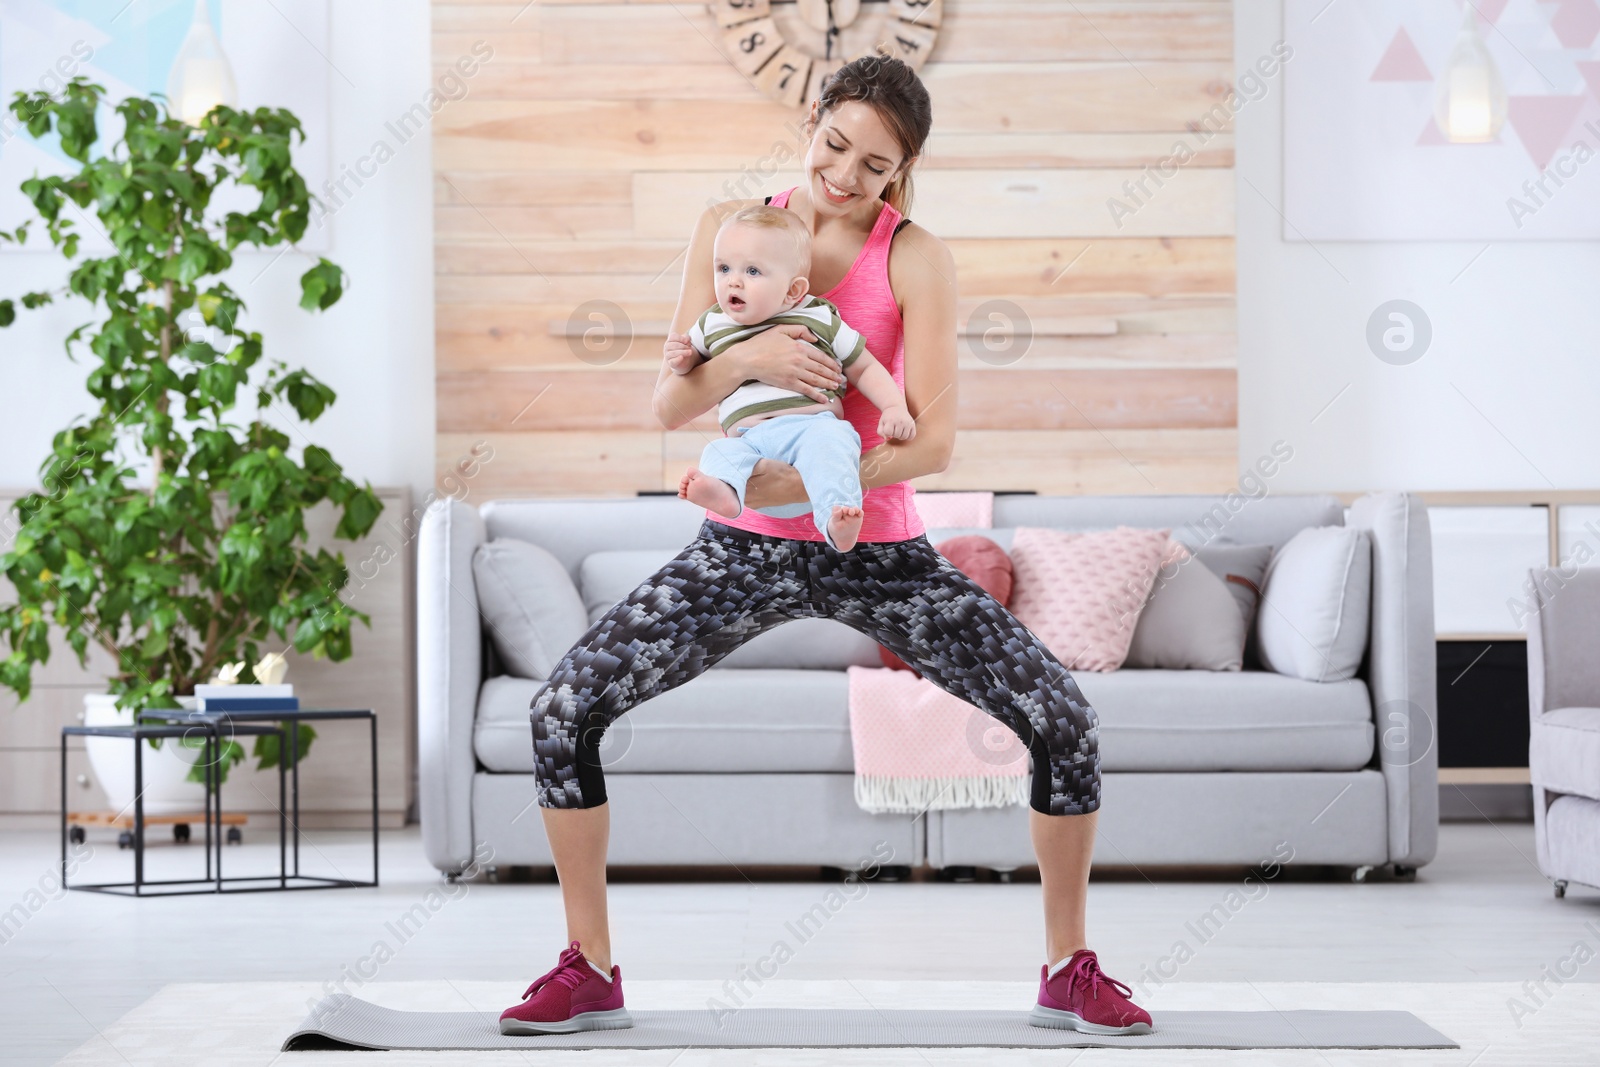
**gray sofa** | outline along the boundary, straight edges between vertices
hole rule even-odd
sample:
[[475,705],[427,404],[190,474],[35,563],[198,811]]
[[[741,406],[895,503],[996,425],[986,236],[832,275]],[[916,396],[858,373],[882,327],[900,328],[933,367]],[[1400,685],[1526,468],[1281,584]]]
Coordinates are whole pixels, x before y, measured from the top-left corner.
[[1600,635],[1600,567],[1541,567],[1529,569],[1536,607],[1526,623],[1530,719],[1529,769],[1533,794],[1536,852],[1539,869],[1554,882],[1556,897],[1564,896],[1569,881],[1600,888],[1600,665],[1594,654]]
[[[1370,531],[1372,574],[1368,641],[1358,675],[1346,681],[1319,684],[1266,671],[1137,670],[1074,673],[1101,720],[1103,796],[1095,863],[1109,866],[1286,863],[1415,869],[1435,856],[1438,819],[1435,666],[1430,537],[1424,504],[1413,494],[1385,492],[1361,497],[1348,509],[1328,495],[996,496],[995,527],[1167,527],[1187,543],[1283,544],[1303,527],[1349,525]],[[602,757],[613,814],[609,855],[612,864],[984,867],[1004,871],[1034,864],[1024,806],[933,811],[920,816],[864,813],[854,801],[845,666],[878,664],[876,644],[832,620],[801,620],[759,636],[698,679],[629,711],[609,729]],[[472,565],[478,546],[499,537],[531,542],[553,553],[578,587],[627,588],[625,573],[677,552],[694,536],[703,513],[675,497],[499,500],[479,507],[443,500],[427,512],[419,538],[419,796],[424,845],[431,864],[450,875],[474,863],[549,866],[551,859],[534,796],[529,706],[540,682],[506,675],[485,634]],[[591,618],[609,604],[589,591]]]

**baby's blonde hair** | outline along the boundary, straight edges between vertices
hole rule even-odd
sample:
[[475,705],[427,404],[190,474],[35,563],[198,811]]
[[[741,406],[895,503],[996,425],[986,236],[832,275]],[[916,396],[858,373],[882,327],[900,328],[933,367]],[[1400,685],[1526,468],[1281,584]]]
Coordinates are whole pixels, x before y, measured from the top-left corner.
[[808,276],[811,266],[811,235],[805,224],[796,213],[786,208],[765,204],[759,204],[742,209],[724,221],[723,226],[744,225],[762,228],[784,229],[789,233],[794,243],[796,276]]

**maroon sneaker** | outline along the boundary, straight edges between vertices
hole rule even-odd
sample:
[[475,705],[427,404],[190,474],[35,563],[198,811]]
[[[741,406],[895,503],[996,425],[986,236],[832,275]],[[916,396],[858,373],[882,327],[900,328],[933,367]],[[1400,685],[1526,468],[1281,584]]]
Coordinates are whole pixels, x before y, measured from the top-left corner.
[[1151,1014],[1129,1001],[1132,988],[1103,974],[1093,951],[1080,948],[1054,976],[1050,978],[1048,965],[1042,966],[1038,1001],[1031,1011],[1028,1020],[1034,1026],[1067,1029],[1094,1035],[1135,1035],[1153,1033]]
[[578,941],[574,940],[560,955],[558,965],[530,985],[523,995],[523,1002],[506,1010],[500,1015],[500,1032],[507,1035],[562,1033],[632,1027],[633,1021],[624,1006],[619,966],[613,965],[609,983],[580,951]]

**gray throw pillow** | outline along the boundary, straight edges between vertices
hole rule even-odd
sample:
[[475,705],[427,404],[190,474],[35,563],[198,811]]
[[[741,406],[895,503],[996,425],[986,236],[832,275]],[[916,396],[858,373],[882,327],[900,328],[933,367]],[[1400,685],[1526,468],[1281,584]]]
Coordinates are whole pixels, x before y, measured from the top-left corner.
[[1369,623],[1371,572],[1371,540],[1365,529],[1340,526],[1302,528],[1275,555],[1267,571],[1262,604],[1256,626],[1264,665],[1276,672],[1310,681],[1327,682],[1350,679],[1357,673],[1366,647]]
[[546,679],[564,654],[584,635],[590,623],[584,605],[564,565],[550,551],[529,542],[508,538],[498,538],[481,545],[474,554],[472,565],[481,614],[498,658],[512,675],[538,680]]
[[1246,624],[1246,638],[1243,656],[1243,669],[1265,669],[1260,657],[1256,632],[1256,621],[1265,584],[1265,576],[1273,555],[1273,546],[1269,544],[1235,544],[1214,542],[1192,549],[1206,566],[1225,581],[1228,590],[1236,600]]
[[1271,554],[1271,545],[1209,545],[1190,549],[1191,557],[1160,570],[1137,622],[1124,667],[1168,669],[1242,670],[1246,664],[1245,651],[1255,614],[1257,590]]

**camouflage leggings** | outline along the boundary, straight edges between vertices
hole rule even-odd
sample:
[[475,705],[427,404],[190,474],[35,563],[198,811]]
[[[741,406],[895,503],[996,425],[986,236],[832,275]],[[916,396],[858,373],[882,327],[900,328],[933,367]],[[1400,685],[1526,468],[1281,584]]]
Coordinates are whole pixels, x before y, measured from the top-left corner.
[[538,805],[553,808],[591,808],[607,801],[597,749],[605,729],[626,711],[701,674],[750,638],[792,619],[827,616],[870,636],[934,683],[1003,722],[1028,746],[1032,759],[1031,808],[1049,815],[1086,814],[1100,807],[1098,717],[1066,669],[1006,608],[937,553],[924,535],[898,542],[862,542],[845,554],[815,542],[752,533],[707,519],[688,547],[601,616],[562,658],[531,704]]

